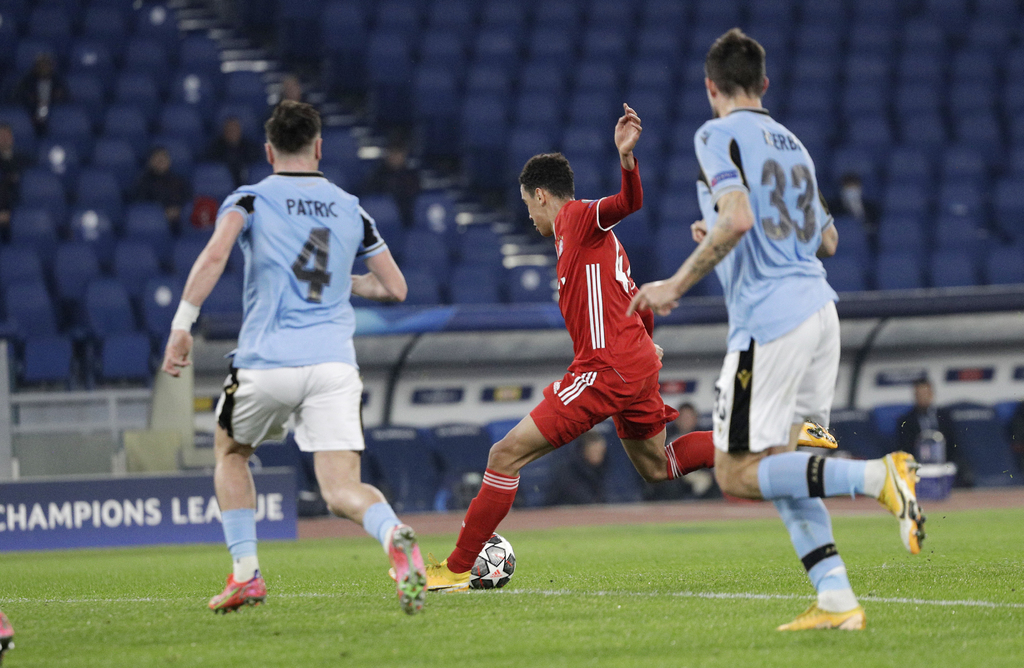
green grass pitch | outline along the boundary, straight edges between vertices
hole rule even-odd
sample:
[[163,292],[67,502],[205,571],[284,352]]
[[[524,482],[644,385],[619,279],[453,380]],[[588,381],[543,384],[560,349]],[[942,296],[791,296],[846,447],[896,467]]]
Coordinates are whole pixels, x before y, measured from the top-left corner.
[[[930,515],[924,552],[915,558],[903,551],[892,518],[881,516],[835,518],[836,539],[869,618],[866,632],[813,631],[783,634],[773,628],[792,619],[809,604],[813,593],[778,520],[576,528],[508,534],[518,554],[518,570],[506,590],[429,595],[425,612],[409,618],[399,610],[380,547],[369,538],[261,544],[261,564],[267,576],[269,595],[266,605],[216,617],[203,606],[222,587],[229,565],[223,546],[176,547],[0,555],[0,607],[10,616],[18,634],[3,668],[74,666],[245,666],[693,666],[820,666],[826,668],[884,666],[1024,666],[1024,509]],[[453,536],[423,537],[423,550],[447,555]]]

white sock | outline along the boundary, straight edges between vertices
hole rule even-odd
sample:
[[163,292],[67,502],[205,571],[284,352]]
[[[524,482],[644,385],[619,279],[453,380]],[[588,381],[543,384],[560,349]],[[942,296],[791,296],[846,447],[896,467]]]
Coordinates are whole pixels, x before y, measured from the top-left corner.
[[818,607],[824,611],[836,613],[846,612],[852,610],[858,606],[858,602],[851,588],[823,591],[818,594]]
[[259,567],[258,558],[254,555],[241,558],[233,562],[233,576],[235,581],[239,583],[245,582],[252,579]]
[[886,467],[883,459],[867,460],[864,475],[864,493],[877,499],[880,495],[883,489],[886,477]]

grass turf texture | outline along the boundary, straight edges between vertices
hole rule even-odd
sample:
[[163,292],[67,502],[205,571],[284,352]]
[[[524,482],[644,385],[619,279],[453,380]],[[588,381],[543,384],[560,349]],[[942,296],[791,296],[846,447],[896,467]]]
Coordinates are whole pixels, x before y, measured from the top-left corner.
[[[903,551],[891,516],[836,517],[835,535],[855,589],[867,609],[868,628],[865,632],[813,631],[783,634],[773,629],[796,616],[811,602],[812,590],[778,520],[560,529],[509,534],[520,563],[506,590],[429,595],[425,612],[411,618],[400,612],[381,548],[369,538],[260,544],[260,555],[270,593],[266,605],[215,617],[204,605],[221,588],[230,562],[221,545],[0,555],[0,606],[15,624],[17,645],[3,667],[51,666],[595,666],[856,666],[1020,666],[1024,656],[1024,510],[997,510],[930,516],[924,552],[915,558]],[[926,604],[878,600],[870,598],[989,601],[998,607]],[[422,548],[446,556],[453,536],[423,537]],[[700,593],[770,595],[766,597],[704,598]]]

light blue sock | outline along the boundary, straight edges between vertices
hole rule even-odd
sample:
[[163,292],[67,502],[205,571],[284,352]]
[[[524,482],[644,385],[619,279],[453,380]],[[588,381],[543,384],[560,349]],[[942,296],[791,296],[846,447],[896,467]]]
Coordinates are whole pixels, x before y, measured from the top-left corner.
[[388,531],[401,523],[395,514],[391,506],[385,502],[379,502],[369,507],[364,514],[363,523],[364,528],[370,535],[374,537],[387,549],[385,543]]
[[790,534],[792,544],[801,560],[816,591],[820,593],[824,591],[849,589],[850,585],[843,561],[835,547],[830,517],[821,498],[790,499],[782,498],[773,501]]
[[802,452],[789,452],[766,457],[760,461],[758,468],[758,481],[763,499],[771,500],[785,498],[801,499],[811,497],[865,494],[865,473],[867,462],[837,458],[826,458]]
[[255,557],[257,553],[257,546],[255,512],[253,509],[237,509],[222,512],[222,519],[223,529],[227,546],[234,561],[238,561],[244,557]]

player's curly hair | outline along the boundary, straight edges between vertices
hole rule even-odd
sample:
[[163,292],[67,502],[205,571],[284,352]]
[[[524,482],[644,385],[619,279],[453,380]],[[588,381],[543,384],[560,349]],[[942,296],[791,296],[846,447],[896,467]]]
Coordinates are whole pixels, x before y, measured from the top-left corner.
[[574,175],[567,158],[560,153],[537,154],[527,161],[519,177],[519,182],[527,193],[531,193],[537,188],[542,188],[548,191],[554,196],[567,199],[574,199]]
[[764,48],[755,40],[738,28],[733,28],[718,38],[710,48],[705,61],[705,72],[723,94],[730,97],[741,91],[752,97],[761,97],[766,76]]
[[264,126],[267,139],[274,148],[281,153],[290,154],[298,153],[309,146],[321,133],[321,121],[319,113],[314,107],[308,104],[289,100],[285,100],[278,104]]

